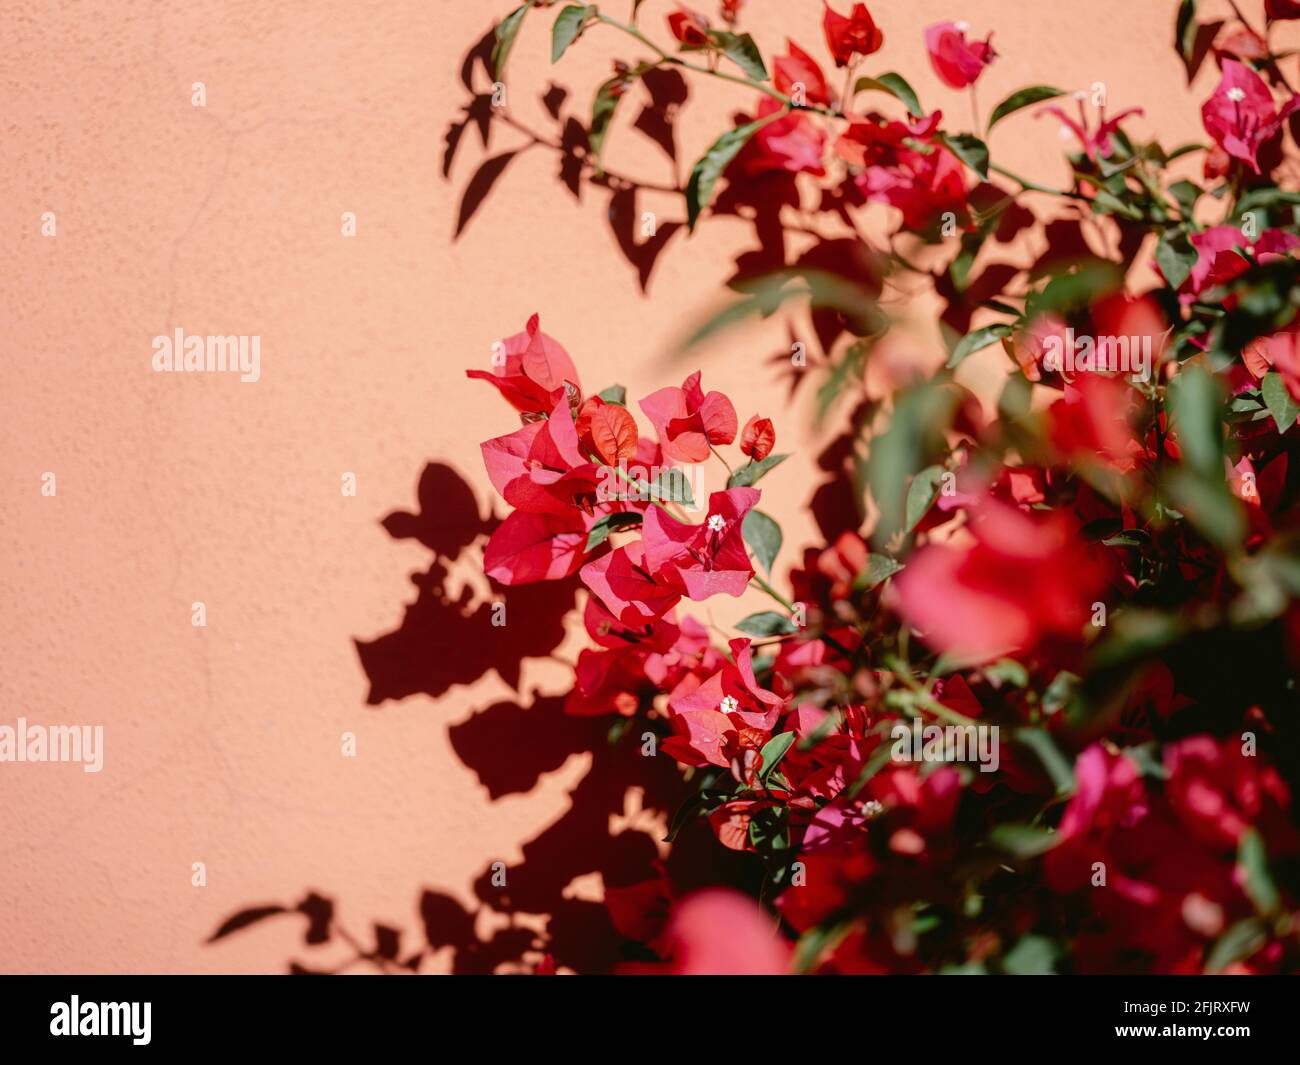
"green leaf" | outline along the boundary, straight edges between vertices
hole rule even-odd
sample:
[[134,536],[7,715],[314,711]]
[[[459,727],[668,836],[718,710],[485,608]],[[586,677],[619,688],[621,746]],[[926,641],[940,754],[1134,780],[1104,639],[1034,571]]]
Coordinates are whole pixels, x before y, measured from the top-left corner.
[[742,535],[745,541],[754,551],[759,561],[770,575],[772,565],[782,545],[783,537],[779,524],[763,512],[753,509],[745,517],[742,524]]
[[1279,894],[1269,869],[1266,850],[1262,838],[1256,829],[1250,827],[1243,834],[1239,842],[1237,861],[1237,868],[1242,877],[1242,887],[1261,915],[1268,916],[1277,910],[1280,900]]
[[1017,688],[1023,688],[1027,686],[1029,681],[1029,674],[1025,667],[1018,661],[1008,658],[1002,658],[983,668],[983,673],[995,687],[1008,683]]
[[774,611],[764,611],[750,615],[735,624],[739,631],[755,637],[762,637],[778,635],[789,635],[799,631],[791,619]]
[[597,10],[596,5],[568,5],[560,12],[555,21],[552,32],[552,49],[551,60],[553,64],[559,61],[567,49],[579,35],[587,21]]
[[897,396],[888,428],[873,440],[867,462],[867,471],[871,494],[879,510],[879,517],[871,538],[878,545],[885,545],[904,528],[910,484],[916,474],[934,461],[943,447],[943,433],[950,420],[959,395],[955,387],[926,383],[906,390]]
[[1206,971],[1210,973],[1220,972],[1229,965],[1249,957],[1262,948],[1269,940],[1267,928],[1258,918],[1250,918],[1238,922],[1228,928],[1211,949],[1206,962]]
[[929,511],[938,497],[943,475],[946,471],[942,465],[932,465],[918,472],[913,478],[908,488],[905,509],[905,522],[904,531],[911,532]]
[[1065,316],[1071,311],[1086,308],[1103,296],[1117,290],[1123,284],[1123,275],[1114,264],[1107,262],[1095,262],[1080,267],[1072,272],[1054,276],[1041,292],[1031,293],[1026,303],[1025,318],[1030,319],[1050,312]]
[[1198,254],[1186,233],[1180,228],[1175,227],[1166,230],[1162,233],[1157,245],[1155,254],[1156,262],[1170,287],[1176,290],[1191,273],[1197,262]]
[[1016,730],[1015,739],[1023,745],[1030,748],[1037,756],[1053,782],[1058,796],[1073,794],[1076,784],[1071,763],[1061,752],[1048,732],[1042,729],[1025,727]]
[[989,840],[996,847],[1022,859],[1035,857],[1053,848],[1058,842],[1056,835],[1048,829],[1025,824],[1006,823],[995,826],[990,833]]
[[1055,967],[1059,952],[1056,944],[1049,938],[1037,935],[1028,935],[1021,938],[1012,949],[1002,957],[1002,967],[1005,972],[1014,975],[1053,975],[1057,972]]
[[711,201],[716,182],[726,168],[754,134],[770,120],[772,115],[724,132],[694,165],[688,181],[686,192],[689,231],[693,230],[702,211]]
[[589,552],[606,542],[614,531],[642,523],[642,514],[635,512],[619,512],[605,515],[598,520],[589,531],[585,551]]
[[1224,474],[1221,408],[1222,398],[1218,387],[1211,375],[1198,365],[1182,369],[1167,388],[1166,405],[1170,412],[1172,424],[1176,431],[1184,465],[1204,477],[1222,480]]
[[1198,30],[1198,25],[1196,20],[1197,6],[1197,0],[1181,0],[1176,20],[1175,33],[1175,45],[1180,55],[1186,64],[1190,64],[1194,56],[1194,47]]
[[760,780],[766,780],[784,757],[797,738],[795,732],[785,732],[772,737],[760,750],[761,761]]
[[946,368],[950,369],[954,368],[970,355],[1012,334],[1012,325],[1004,323],[998,323],[973,330],[961,339],[953,349],[946,364]]
[[626,390],[624,386],[615,384],[598,393],[599,398],[608,403],[622,406],[626,406]]
[[1295,423],[1300,410],[1300,405],[1293,399],[1282,378],[1278,373],[1271,371],[1265,374],[1261,384],[1261,394],[1265,404],[1274,421],[1279,433],[1284,433]]
[[988,180],[989,151],[987,146],[981,139],[969,134],[946,134],[943,139],[956,156],[981,178]]
[[495,80],[501,81],[506,63],[522,24],[524,18],[531,6],[531,2],[525,2],[504,18],[495,28],[495,42],[491,56],[491,64]]
[[1132,205],[1127,203],[1103,187],[1096,187],[1092,201],[1094,214],[1117,214],[1132,220],[1138,220],[1142,218],[1142,212]]
[[1204,190],[1192,182],[1185,180],[1181,180],[1170,185],[1168,192],[1177,202],[1184,221],[1191,221],[1195,205]]
[[920,117],[923,113],[917,95],[908,82],[900,74],[889,72],[877,78],[864,77],[858,79],[854,87],[854,94],[864,91],[882,91],[893,95],[903,103],[911,114]]
[[710,31],[707,35],[720,49],[725,56],[737,64],[750,79],[757,81],[765,81],[769,77],[758,47],[749,34],[737,34],[724,31]]
[[873,589],[904,568],[903,564],[886,555],[871,552],[868,556],[866,569],[856,577],[853,586],[857,591]]
[[664,469],[650,484],[648,498],[657,502],[678,502],[690,507],[695,505],[690,482],[683,471],[675,468]]
[[1300,193],[1273,187],[1264,187],[1245,194],[1237,204],[1233,216],[1239,218],[1253,210],[1284,206],[1292,206],[1300,204]]
[[727,488],[744,487],[752,486],[768,472],[789,457],[788,453],[771,455],[759,462],[750,461],[745,465],[735,470],[730,476],[727,483]]
[[1019,90],[1006,98],[993,110],[986,129],[990,132],[996,124],[1009,115],[1033,104],[1064,95],[1063,90],[1043,85],[1038,85]]
[[587,134],[589,149],[594,161],[596,176],[602,175],[601,158],[604,142],[618,105],[632,83],[656,64],[646,62],[641,64],[624,74],[616,75],[602,83],[598,89],[593,101],[591,122]]

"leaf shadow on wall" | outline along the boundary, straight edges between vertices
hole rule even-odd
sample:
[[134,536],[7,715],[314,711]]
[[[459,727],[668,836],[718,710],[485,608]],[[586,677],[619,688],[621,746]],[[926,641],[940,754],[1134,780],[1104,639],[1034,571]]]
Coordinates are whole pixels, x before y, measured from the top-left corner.
[[[339,913],[339,900],[312,889],[297,903],[262,903],[246,906],[226,918],[208,941],[215,942],[269,920],[292,917],[302,921],[304,947],[332,960],[328,967],[294,958],[286,963],[291,974],[326,974],[370,967],[383,972],[415,971],[435,953],[449,949],[454,973],[489,973],[504,965],[524,967],[527,953],[548,952],[557,964],[586,973],[607,972],[621,961],[650,959],[637,937],[650,937],[666,912],[665,881],[681,891],[721,882],[742,883],[751,872],[732,854],[720,855],[705,825],[683,832],[663,863],[652,831],[627,824],[628,805],[669,817],[686,792],[672,759],[641,757],[639,736],[611,731],[611,719],[566,715],[563,697],[519,692],[519,699],[494,702],[448,730],[452,747],[461,762],[474,771],[492,802],[530,793],[543,777],[579,754],[591,755],[591,767],[570,792],[566,812],[522,848],[523,860],[512,866],[488,864],[474,882],[475,906],[468,908],[448,894],[424,887],[417,896],[418,923],[410,930],[374,920],[351,929]],[[564,639],[564,617],[576,604],[576,580],[493,589],[494,600],[506,605],[506,626],[492,625],[492,602],[476,602],[469,588],[453,598],[446,586],[456,563],[480,564],[481,544],[499,522],[493,515],[484,516],[472,488],[452,466],[430,462],[419,477],[416,510],[390,513],[381,523],[392,539],[414,539],[433,554],[428,569],[411,577],[418,593],[394,631],[354,644],[370,686],[367,703],[384,707],[418,694],[436,697],[494,671],[518,692],[523,659],[548,657]],[[605,905],[572,895],[574,880],[596,874],[608,895],[627,898],[617,927]]]

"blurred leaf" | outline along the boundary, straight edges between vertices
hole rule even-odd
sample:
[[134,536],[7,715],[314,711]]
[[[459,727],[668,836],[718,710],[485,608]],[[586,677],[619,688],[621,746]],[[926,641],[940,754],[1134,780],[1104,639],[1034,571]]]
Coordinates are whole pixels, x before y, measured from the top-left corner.
[[1279,433],[1285,433],[1295,422],[1300,411],[1300,406],[1293,398],[1281,376],[1275,372],[1271,371],[1265,374],[1261,384],[1261,395],[1268,410],[1274,421]]
[[553,25],[552,36],[552,49],[551,60],[553,64],[559,61],[567,49],[579,35],[588,19],[598,11],[596,5],[568,5],[559,13]]
[[853,586],[854,590],[860,591],[873,589],[904,568],[903,564],[886,555],[871,552],[868,556],[866,569],[856,577]]
[[789,635],[799,631],[790,618],[774,611],[764,611],[750,615],[735,624],[736,629],[754,637],[763,637],[779,635]]
[[1179,207],[1184,221],[1190,221],[1193,215],[1196,202],[1205,191],[1191,181],[1182,180],[1174,183],[1169,188],[1169,193],[1173,196]]
[[758,47],[749,34],[737,34],[725,31],[709,31],[707,35],[720,49],[725,56],[737,64],[750,79],[757,81],[765,81],[769,77]]
[[1268,941],[1268,931],[1264,923],[1257,918],[1252,918],[1236,922],[1219,938],[1210,952],[1206,962],[1206,971],[1210,973],[1220,972],[1228,966],[1249,957],[1265,946]]
[[506,62],[515,42],[525,16],[532,5],[530,0],[517,8],[503,19],[497,26],[495,32],[495,43],[491,56],[491,63],[494,79],[500,81],[503,75]]
[[1048,829],[1025,824],[999,824],[990,831],[989,840],[993,845],[1018,858],[1025,859],[1035,857],[1053,848],[1058,842],[1056,835]]
[[1190,65],[1193,59],[1195,43],[1198,29],[1196,20],[1197,8],[1197,0],[1181,0],[1176,19],[1175,32],[1175,45],[1185,64]]
[[615,384],[598,393],[599,398],[609,403],[626,406],[626,390],[624,386]]
[[649,484],[649,499],[658,502],[674,502],[681,503],[688,507],[693,507],[695,503],[690,481],[681,469],[669,468],[661,471]]
[[871,494],[879,510],[879,518],[872,536],[876,544],[885,544],[900,531],[906,531],[907,504],[911,482],[917,473],[930,463],[943,444],[943,434],[949,423],[957,401],[957,395],[953,388],[926,383],[899,393],[895,398],[895,407],[887,429],[873,440],[867,463],[867,472]]
[[604,142],[618,105],[632,82],[657,64],[646,62],[639,65],[625,74],[616,75],[602,83],[598,89],[593,101],[591,122],[587,134],[588,144],[594,163],[595,172],[598,177],[603,173],[601,162]]
[[1198,255],[1186,233],[1180,228],[1175,227],[1165,230],[1161,235],[1156,248],[1156,262],[1171,288],[1177,289],[1190,274],[1198,259]]
[[987,145],[981,139],[969,134],[945,134],[944,140],[953,153],[982,179],[988,180],[989,152]]
[[642,520],[642,514],[635,512],[618,512],[604,515],[594,523],[588,534],[585,551],[589,552],[603,544],[608,540],[612,532],[640,524]]
[[1020,939],[1013,948],[1002,957],[1002,969],[1007,973],[1014,975],[1056,975],[1056,963],[1059,952],[1056,944],[1046,936],[1028,935]]
[[942,465],[932,465],[916,473],[909,485],[906,499],[904,531],[911,532],[928,513],[938,497],[943,476],[946,471]]
[[1009,115],[1030,105],[1063,95],[1063,91],[1049,86],[1039,85],[1019,90],[1006,98],[993,110],[987,125],[987,131],[991,131],[996,124]]
[[1011,324],[999,323],[976,329],[967,334],[959,341],[950,354],[946,366],[949,370],[954,368],[970,355],[1011,334],[1013,330]]
[[745,516],[742,525],[742,535],[746,543],[754,550],[758,560],[770,576],[772,565],[782,545],[783,537],[779,524],[763,512],[753,509]]
[[788,453],[782,454],[770,455],[759,462],[751,461],[736,469],[730,476],[727,483],[727,488],[744,487],[752,486],[772,469],[789,457]]
[[1061,752],[1048,732],[1041,728],[1018,728],[1015,733],[1016,741],[1029,748],[1035,753],[1054,784],[1058,796],[1072,794],[1076,786],[1072,764]]
[[1221,480],[1224,475],[1221,409],[1222,396],[1212,376],[1199,366],[1183,367],[1167,388],[1166,404],[1183,458],[1184,465],[1201,475]]
[[1265,916],[1273,914],[1279,906],[1280,896],[1269,869],[1266,849],[1262,838],[1256,829],[1248,828],[1243,834],[1239,842],[1237,861],[1237,868],[1243,889],[1261,915]]
[[1055,313],[1064,316],[1070,311],[1084,309],[1102,297],[1120,289],[1124,276],[1114,264],[1107,262],[1088,262],[1071,272],[1054,276],[1041,292],[1031,293],[1026,303],[1025,316],[1027,320],[1048,313]]
[[924,113],[914,90],[902,76],[893,72],[883,74],[878,78],[863,77],[858,79],[854,87],[854,95],[863,91],[882,91],[892,95],[903,102],[910,114],[919,117]]

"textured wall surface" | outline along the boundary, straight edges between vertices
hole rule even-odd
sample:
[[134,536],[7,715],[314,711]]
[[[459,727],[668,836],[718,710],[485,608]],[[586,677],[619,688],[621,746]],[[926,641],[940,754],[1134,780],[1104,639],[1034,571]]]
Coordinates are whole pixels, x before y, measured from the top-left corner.
[[[510,4],[347,0],[47,4],[8,0],[0,23],[4,262],[0,287],[0,721],[103,725],[106,763],[97,775],[73,765],[0,764],[0,969],[7,971],[282,971],[289,955],[330,963],[299,947],[300,925],[276,921],[208,946],[203,942],[228,914],[254,902],[294,902],[310,888],[331,896],[361,938],[376,919],[416,934],[419,891],[430,886],[469,904],[473,879],[562,815],[586,756],[563,758],[537,781],[495,800],[450,744],[448,729],[495,701],[560,689],[562,670],[530,659],[515,690],[495,673],[369,706],[370,683],[354,645],[397,629],[433,554],[419,539],[391,537],[379,520],[414,507],[424,464],[446,462],[472,484],[482,514],[491,506],[476,441],[514,428],[510,412],[462,368],[487,365],[491,343],[537,311],[595,389],[620,380],[634,397],[686,375],[666,354],[686,319],[709,306],[751,235],[739,219],[705,223],[703,239],[672,238],[643,293],[607,222],[608,192],[564,188],[553,151],[538,144],[513,157],[454,241],[463,192],[485,157],[528,144],[526,134],[499,128],[487,153],[471,129],[444,177],[444,136],[470,96],[460,79],[463,56]],[[1145,105],[1133,128],[1172,145],[1200,137],[1197,106],[1214,77],[1207,67],[1190,93],[1171,49],[1174,3],[877,0],[887,44],[872,68],[902,70],[925,101],[966,122],[969,100],[940,86],[925,62],[921,28],[945,17],[993,30],[1001,58],[979,84],[984,108],[1022,84],[1106,85],[1113,106]],[[784,335],[774,326],[720,342],[703,360],[706,384],[735,395],[742,420],[755,410],[781,416],[782,444],[806,449],[771,481],[765,508],[783,519],[789,544],[807,542],[814,526],[798,508],[812,484],[806,389],[794,405],[762,366]],[[510,63],[510,105],[522,125],[554,128],[538,98],[551,81],[571,91],[562,107],[582,118],[613,53],[636,57],[610,30],[549,67],[549,15],[529,20]],[[608,165],[672,185],[747,95],[728,88],[689,108],[678,129],[679,171],[621,115],[608,147]],[[261,379],[151,372],[151,339],[180,327],[191,333],[260,335]],[[1030,177],[1063,180],[1055,124],[1023,117],[992,135],[994,154]],[[746,24],[770,53],[788,32],[820,57],[819,1],[749,0]],[[445,588],[471,610],[488,592],[462,559]],[[434,624],[409,650],[434,660],[465,652]],[[680,218],[680,200],[651,193],[637,206]],[[650,0],[642,22],[659,36],[666,4]],[[58,236],[41,236],[41,214],[53,211]],[[357,757],[340,754],[345,730],[357,736]],[[206,604],[207,627],[191,625],[193,602]],[[207,886],[192,886],[193,862],[206,863]],[[358,219],[354,239],[339,232],[345,211]],[[356,474],[356,497],[340,494],[343,473]],[[56,474],[57,495],[41,495],[44,473]],[[192,84],[202,81],[207,106],[191,105]]]

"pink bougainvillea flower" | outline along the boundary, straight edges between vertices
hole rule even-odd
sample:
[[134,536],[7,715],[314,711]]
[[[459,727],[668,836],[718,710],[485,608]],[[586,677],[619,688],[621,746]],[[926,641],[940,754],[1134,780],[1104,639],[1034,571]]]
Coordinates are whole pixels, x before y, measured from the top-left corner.
[[589,530],[582,514],[572,510],[566,513],[539,513],[517,510],[509,515],[493,533],[484,550],[484,571],[504,586],[567,578],[578,569],[582,562]]
[[1051,638],[1079,641],[1093,605],[1108,583],[1108,568],[1088,551],[1074,523],[1066,513],[1028,514],[990,498],[970,508],[972,543],[967,546],[931,543],[918,550],[894,581],[900,613],[935,647],[975,661],[986,661],[1012,652],[1028,650]]
[[1170,776],[1165,789],[1176,815],[1191,832],[1212,847],[1235,850],[1247,828],[1259,827],[1275,854],[1294,850],[1294,831],[1288,821],[1291,793],[1277,771],[1256,756],[1243,753],[1243,741],[1238,735],[1219,742],[1207,735],[1195,735],[1165,746],[1163,763]]
[[741,434],[740,450],[756,462],[760,462],[771,454],[775,443],[775,431],[772,420],[753,415],[747,422]]
[[679,521],[660,507],[651,507],[646,513],[642,531],[645,565],[656,577],[677,587],[693,600],[702,601],[716,594],[741,596],[754,573],[742,534],[743,519],[760,497],[759,489],[741,487],[711,493],[707,518],[697,526]]
[[493,371],[467,370],[466,375],[471,378],[487,380],[498,388],[503,396],[518,410],[527,414],[544,414],[552,410],[561,390],[580,396],[578,374],[568,354],[558,342],[540,330],[539,316],[535,314],[529,318],[525,331],[506,338],[497,350]]
[[[814,176],[824,176],[825,133],[807,114],[796,111],[768,123],[755,132],[728,168],[728,173],[753,178],[770,173],[808,173]],[[758,104],[756,118],[763,118],[780,110],[782,105],[774,99],[765,96]],[[750,121],[749,116],[741,114],[738,120],[742,125]]]
[[1084,107],[1085,93],[1077,92],[1074,97],[1078,104],[1079,116],[1077,122],[1060,107],[1055,105],[1042,108],[1035,112],[1036,119],[1048,114],[1055,116],[1079,141],[1087,157],[1094,162],[1108,157],[1113,151],[1112,136],[1117,132],[1122,121],[1131,116],[1145,114],[1141,107],[1127,108],[1111,118],[1106,118],[1104,104],[1097,108],[1097,124],[1095,130]]
[[707,458],[711,445],[724,445],[733,442],[737,433],[738,419],[731,401],[720,392],[704,393],[700,384],[701,374],[697,371],[688,377],[680,388],[668,387],[659,390],[641,400],[639,405],[655,427],[665,457],[673,462],[695,463]]
[[790,972],[791,946],[780,936],[778,922],[747,896],[728,889],[710,889],[687,897],[673,911],[667,932],[673,972],[680,975],[778,975]]
[[873,117],[853,122],[836,143],[836,152],[853,166],[863,168],[854,178],[857,187],[868,200],[889,204],[902,211],[904,228],[919,231],[933,225],[947,212],[962,220],[967,217],[967,192],[962,162],[933,135],[943,114],[937,112],[908,122],[884,121]]
[[645,548],[642,541],[634,541],[588,563],[580,571],[581,580],[600,600],[608,610],[624,624],[636,627],[655,621],[676,605],[682,597],[681,585],[657,578],[651,573],[645,558]]
[[1257,338],[1246,346],[1242,353],[1243,362],[1254,379],[1259,380],[1270,370],[1278,373],[1293,399],[1300,403],[1300,323],[1294,323],[1287,329],[1269,336]]
[[1191,242],[1198,255],[1197,262],[1179,290],[1181,300],[1186,303],[1195,300],[1208,288],[1228,283],[1248,270],[1251,265],[1242,250],[1262,263],[1277,260],[1300,248],[1300,238],[1281,229],[1264,230],[1252,244],[1237,226],[1219,225],[1191,235]]
[[1039,315],[1002,341],[1003,348],[1011,355],[1027,379],[1032,382],[1041,381],[1044,375],[1046,357],[1051,350],[1064,351],[1068,342],[1067,323],[1057,315],[1049,313]]
[[829,105],[831,101],[830,91],[822,71],[814,59],[801,49],[791,40],[787,39],[787,55],[773,58],[773,82],[777,90],[793,98],[795,103]]
[[826,3],[823,18],[823,28],[827,45],[837,67],[844,67],[856,57],[864,57],[876,53],[883,45],[883,33],[876,25],[865,4],[855,2],[848,16],[840,15]]
[[966,36],[969,26],[966,22],[941,22],[925,29],[925,42],[932,66],[942,81],[951,88],[962,90],[975,82],[984,69],[997,57],[991,44],[992,33],[983,41],[967,41]]
[[1052,444],[1064,458],[1085,464],[1100,461],[1120,473],[1132,473],[1145,455],[1145,449],[1132,428],[1140,396],[1126,379],[1084,372],[1066,384],[1064,396],[1051,405],[1048,412],[1048,434]]
[[536,513],[563,513],[576,507],[590,513],[596,500],[597,467],[583,457],[567,399],[561,398],[546,419],[529,423],[509,435],[484,441],[481,448],[489,479],[505,500],[518,510]]
[[709,21],[705,16],[687,7],[681,6],[667,16],[667,22],[671,34],[683,47],[692,49],[707,47],[710,43],[708,32],[710,28]]
[[1228,155],[1249,165],[1256,174],[1261,172],[1258,157],[1260,150],[1279,133],[1286,118],[1300,106],[1300,96],[1292,96],[1278,112],[1273,97],[1264,80],[1247,66],[1235,60],[1225,59],[1222,64],[1222,77],[1214,93],[1202,106],[1202,119],[1207,132]]
[[1057,830],[1057,846],[1046,855],[1044,872],[1049,883],[1058,891],[1073,891],[1087,884],[1092,862],[1106,853],[1104,849],[1110,836],[1119,830],[1130,829],[1147,815],[1149,806],[1140,768],[1130,757],[1095,744],[1079,754],[1075,764],[1076,789],[1065,810]]
[[687,765],[711,764],[731,768],[738,781],[749,782],[762,767],[759,751],[770,735],[786,703],[782,697],[759,686],[754,673],[749,639],[735,639],[729,645],[735,662],[724,662],[720,669],[702,681],[691,673],[682,679],[669,696],[668,706],[675,735],[664,741],[663,750]]

